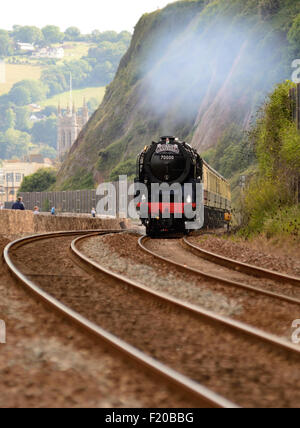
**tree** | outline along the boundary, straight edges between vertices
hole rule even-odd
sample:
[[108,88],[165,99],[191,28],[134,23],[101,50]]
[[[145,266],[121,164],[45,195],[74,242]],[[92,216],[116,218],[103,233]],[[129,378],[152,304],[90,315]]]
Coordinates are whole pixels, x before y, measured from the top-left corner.
[[46,95],[48,91],[48,87],[38,81],[30,80],[24,80],[19,82],[18,82],[13,86],[8,95],[9,101],[10,101],[18,106],[23,106],[27,105],[31,103],[40,101],[46,98]]
[[67,80],[64,72],[64,68],[61,66],[51,66],[49,67],[48,67],[42,71],[41,79],[43,83],[47,85],[49,88],[49,93],[51,96],[59,93],[64,92],[68,89],[68,80]]
[[300,51],[300,14],[298,14],[294,21],[292,26],[288,34],[288,40],[290,43],[293,49],[299,53]]
[[41,112],[42,115],[49,117],[55,115],[53,116],[57,116],[57,107],[50,105],[48,106],[46,106]]
[[65,32],[65,39],[68,40],[76,40],[80,37],[81,33],[79,29],[78,28],[73,26],[74,27],[69,27]]
[[37,122],[35,122],[32,128],[31,133],[32,138],[33,142],[38,143],[43,143],[48,145],[54,148],[56,148],[57,142],[57,121],[55,117],[50,117],[50,118]]
[[280,6],[280,0],[260,0],[259,5],[259,7],[262,18],[267,18],[277,12]]
[[90,115],[94,113],[97,108],[99,107],[99,103],[97,99],[93,97],[91,98],[90,98],[87,104],[88,106],[89,113]]
[[24,178],[24,179],[18,192],[42,192],[48,190],[56,181],[56,174],[55,170],[48,168],[41,168],[35,173]]
[[101,32],[98,30],[93,30],[90,36],[91,41],[92,41],[96,43],[98,42],[100,35],[101,37]]
[[36,102],[41,101],[46,98],[48,90],[47,86],[40,82],[35,80],[31,80],[27,79],[28,80],[23,80],[16,83],[13,87],[14,88],[24,88],[29,91],[30,97],[30,102],[32,103]]
[[9,100],[18,106],[23,106],[27,105],[31,103],[31,98],[30,93],[28,89],[24,87],[19,86],[17,87],[13,87],[9,93]]
[[0,133],[0,158],[5,159],[10,159],[14,157],[18,157],[19,158],[27,154],[30,142],[30,135],[24,132],[12,129],[8,129],[5,133]]
[[94,86],[105,86],[109,84],[113,79],[116,69],[112,64],[111,62],[107,61],[103,62],[105,63],[101,63],[95,66],[90,76],[90,84]]
[[7,31],[1,30],[0,31],[0,57],[5,57],[13,54],[13,45],[11,40],[9,36]]
[[5,105],[1,106],[0,107],[0,131],[2,132],[6,132],[9,128],[14,128],[16,119],[16,116],[12,108]]
[[132,34],[131,33],[127,31],[124,31],[120,33],[119,32],[117,40],[122,42],[128,46],[129,46],[132,36]]
[[62,42],[63,38],[64,38],[64,34],[62,33],[61,32],[59,27],[51,25],[48,25],[42,29],[42,31],[45,41],[49,43],[49,44],[54,43],[58,43]]
[[28,132],[29,131],[31,127],[30,118],[30,113],[28,108],[26,107],[15,107],[16,120],[15,127],[16,129],[24,132]]
[[89,49],[88,57],[97,59],[98,63],[104,63],[107,61],[111,62],[115,66],[113,67],[118,67],[121,57],[126,53],[127,47],[123,42],[114,43],[107,41],[99,43],[98,47]]
[[20,42],[27,43],[37,43],[37,44],[42,41],[43,41],[44,37],[42,32],[39,28],[32,26],[26,26],[20,27],[22,26],[17,26],[15,31],[13,32],[13,36],[15,40]]
[[118,39],[118,33],[114,31],[109,31],[103,32],[101,33],[96,30],[91,34],[94,34],[94,40],[96,43],[100,43],[104,41],[112,42],[116,42]]
[[42,72],[41,80],[48,86],[50,90],[50,94],[53,95],[69,90],[69,84],[70,72],[72,73],[73,85],[74,88],[79,88],[84,87],[88,81],[92,68],[88,62],[84,60],[75,60],[66,62],[62,65],[55,66],[49,67]]
[[45,158],[56,159],[57,157],[57,152],[54,148],[49,146],[50,145],[41,145],[39,149],[39,154],[40,154]]

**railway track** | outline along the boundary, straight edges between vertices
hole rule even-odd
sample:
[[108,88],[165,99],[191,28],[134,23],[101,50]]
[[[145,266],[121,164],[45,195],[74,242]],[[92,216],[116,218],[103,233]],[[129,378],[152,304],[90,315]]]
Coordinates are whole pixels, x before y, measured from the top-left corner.
[[[298,407],[300,402],[300,377],[298,373],[300,358],[300,349],[276,337],[236,321],[202,309],[160,292],[156,292],[138,281],[134,281],[108,269],[86,255],[82,250],[85,243],[96,238],[94,230],[89,236],[77,232],[45,235],[23,239],[10,244],[5,250],[5,259],[13,273],[21,280],[24,285],[49,304],[85,329],[132,359],[140,366],[163,379],[179,391],[184,391],[200,407],[234,407],[236,402],[239,406],[279,407]],[[87,276],[93,280],[88,282]]]
[[290,275],[279,272],[274,271],[249,264],[248,264],[210,252],[205,250],[194,244],[193,245],[186,236],[183,240],[186,246],[192,251],[206,260],[211,261],[218,264],[235,270],[239,272],[243,272],[253,276],[271,279],[277,281],[281,281],[292,284],[296,286],[300,287],[300,278]]
[[[300,305],[300,288],[295,290],[295,286],[300,286],[300,279],[292,276],[260,268],[230,259],[208,252],[189,242],[186,237],[181,241],[183,251],[185,247],[191,253],[209,262],[201,265],[202,269],[185,263],[181,263],[173,259],[169,256],[162,255],[163,251],[159,253],[147,247],[147,243],[151,240],[146,236],[139,238],[139,245],[142,250],[154,257],[172,265],[184,272],[188,271],[210,281],[214,281],[222,284],[234,287],[261,295],[269,297],[276,300],[287,302],[293,304]],[[219,275],[209,273],[215,269],[210,269],[210,265],[217,265],[225,266],[225,269],[221,269]],[[260,278],[266,278],[272,280],[267,283],[262,283]],[[235,275],[233,271],[237,271]]]
[[[88,315],[89,311],[83,315],[79,309],[82,301],[80,296],[76,295],[80,301],[79,308],[75,309],[58,298],[51,289],[54,281],[60,281],[60,292],[64,287],[63,294],[67,291],[70,284],[77,280],[83,282],[87,279],[86,275],[98,268],[89,260],[84,257],[77,248],[77,244],[88,237],[110,233],[118,233],[122,231],[104,231],[60,232],[33,236],[14,241],[7,246],[4,251],[4,259],[10,270],[20,282],[40,299],[50,305],[52,309],[64,315],[90,334],[92,334],[111,347],[134,362],[138,367],[163,381],[179,394],[188,395],[191,403],[199,407],[216,407],[227,408],[236,407],[236,405],[202,385],[153,358],[110,332],[94,321]],[[61,247],[64,247],[66,252],[71,251],[70,257],[73,263],[75,254],[81,260],[80,265],[84,264],[83,269],[79,275],[78,264],[74,272],[70,272],[70,262],[65,260],[65,271],[62,273],[59,259]],[[49,242],[56,240],[52,254],[55,268],[50,273],[48,268],[49,262],[48,258],[43,257],[43,250]],[[112,278],[113,281],[118,280],[110,271],[102,271],[105,275],[97,276],[97,280],[102,281],[107,285],[107,278]],[[28,262],[26,255],[35,251],[38,256],[32,266]],[[134,285],[124,279],[125,284]],[[40,264],[42,258],[44,265]]]
[[[178,325],[173,326],[173,341],[172,340],[173,356],[168,352],[168,359],[173,359],[174,365],[178,348],[184,355],[181,355],[180,362],[177,369],[183,371],[195,380],[203,382],[208,386],[242,406],[291,406],[291,402],[283,404],[281,401],[286,392],[288,396],[298,381],[293,375],[294,370],[289,373],[293,377],[293,386],[286,384],[287,372],[295,364],[295,371],[300,361],[300,348],[285,341],[273,335],[268,334],[243,323],[216,314],[160,292],[157,292],[138,281],[129,280],[128,278],[114,271],[114,277],[125,284],[129,299],[133,299],[132,291],[150,297],[153,302],[156,300],[158,305],[168,307],[168,318],[161,320],[159,332],[163,337],[165,328],[168,329],[168,319],[171,324],[175,322],[175,317],[171,319],[174,311]],[[96,258],[88,255],[83,246],[90,239],[82,238],[73,243],[73,250],[76,250],[77,255],[86,263],[92,263],[96,271],[104,273],[109,270],[101,263],[101,257],[97,261]],[[188,315],[190,324],[197,322],[196,330],[188,338],[194,340],[194,343],[188,343],[185,341],[186,350],[182,345],[182,337],[179,336],[186,333],[186,329],[191,326],[185,321],[185,316]],[[299,406],[300,396],[297,391],[292,400],[295,398],[297,404],[294,403],[292,406]],[[161,347],[168,347],[167,336],[163,338]],[[273,377],[281,378],[276,388]],[[163,350],[159,349],[161,359],[166,359]],[[161,314],[153,313],[153,323]],[[225,342],[220,345],[216,339],[217,334],[221,341]],[[262,364],[261,358],[263,353],[266,365]],[[273,397],[267,405],[266,397]],[[153,332],[150,332],[153,342],[155,338]],[[250,391],[245,398],[245,390]],[[178,343],[177,350],[173,342]],[[154,351],[148,346],[148,352]],[[262,375],[262,386],[259,373]],[[216,376],[218,379],[216,387],[215,381]],[[143,316],[143,310],[138,316]],[[184,361],[186,358],[190,358],[190,361]],[[145,308],[148,308],[148,305],[144,303]],[[150,306],[149,310],[153,309],[153,306]],[[154,329],[157,329],[157,325],[154,325]],[[150,334],[146,331],[145,334]],[[277,359],[279,357],[280,363]]]

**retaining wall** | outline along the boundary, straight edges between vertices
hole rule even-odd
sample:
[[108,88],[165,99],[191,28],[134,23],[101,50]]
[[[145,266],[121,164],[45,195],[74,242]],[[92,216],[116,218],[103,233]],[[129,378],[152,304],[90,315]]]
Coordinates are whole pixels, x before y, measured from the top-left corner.
[[110,229],[118,229],[127,228],[129,224],[128,220],[95,218],[83,216],[53,216],[40,214],[35,216],[32,211],[4,210],[0,210],[0,234],[7,234],[11,235],[26,234],[42,233],[58,231],[79,230]]

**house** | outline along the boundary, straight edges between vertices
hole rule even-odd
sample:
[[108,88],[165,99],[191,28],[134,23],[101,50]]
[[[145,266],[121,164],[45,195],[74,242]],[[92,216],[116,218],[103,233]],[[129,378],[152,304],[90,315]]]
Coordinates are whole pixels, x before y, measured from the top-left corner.
[[34,114],[33,114],[31,115],[29,120],[32,122],[37,122],[43,120]]
[[31,52],[35,51],[35,48],[33,44],[27,43],[18,42],[17,45],[17,49],[23,51]]
[[41,106],[37,104],[33,103],[34,104],[30,104],[29,107],[30,111],[33,112],[39,112],[41,110]]
[[1,203],[14,201],[16,199],[18,191],[24,178],[25,177],[34,173],[41,168],[53,168],[53,162],[49,159],[45,159],[39,154],[35,155],[33,154],[21,160],[9,160],[3,161],[2,166],[0,170],[0,201]]
[[36,58],[40,58],[59,59],[63,59],[65,55],[64,48],[62,47],[45,47],[33,52],[32,57]]

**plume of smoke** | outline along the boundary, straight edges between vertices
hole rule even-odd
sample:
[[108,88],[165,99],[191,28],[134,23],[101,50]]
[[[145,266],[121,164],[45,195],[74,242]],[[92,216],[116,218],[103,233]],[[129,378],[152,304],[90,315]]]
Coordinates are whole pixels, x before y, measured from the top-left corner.
[[232,17],[225,18],[218,16],[208,22],[204,22],[202,12],[199,13],[182,32],[179,26],[166,35],[167,40],[161,39],[157,41],[149,52],[142,71],[145,76],[141,86],[141,97],[145,100],[143,107],[146,111],[157,117],[163,118],[162,132],[166,134],[174,134],[187,123],[193,123],[195,127],[207,111],[217,96],[224,102],[228,102],[237,121],[244,120],[247,109],[253,111],[272,87],[277,81],[290,77],[283,74],[283,60],[285,40],[270,30],[266,23],[262,24],[258,19],[245,20],[238,22]]

